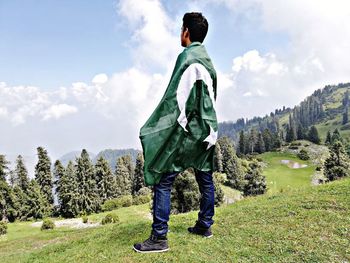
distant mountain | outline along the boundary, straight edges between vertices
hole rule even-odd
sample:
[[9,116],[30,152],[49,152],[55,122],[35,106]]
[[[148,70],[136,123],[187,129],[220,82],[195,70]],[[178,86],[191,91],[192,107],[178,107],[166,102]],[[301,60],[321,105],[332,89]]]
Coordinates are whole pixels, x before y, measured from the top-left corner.
[[253,128],[262,131],[267,128],[274,133],[278,131],[286,134],[286,131],[291,119],[297,128],[299,125],[306,129],[313,125],[317,127],[320,137],[323,143],[328,131],[333,131],[337,127],[341,134],[346,140],[350,140],[350,123],[344,120],[344,115],[348,116],[348,112],[350,105],[349,99],[350,83],[341,83],[337,85],[328,85],[323,88],[315,91],[301,102],[292,108],[283,107],[282,109],[278,109],[262,117],[254,117],[250,119],[241,118],[234,122],[225,122],[219,123],[219,137],[227,136],[237,142],[239,133],[241,130],[248,131]]
[[[67,166],[69,161],[72,160],[74,162],[77,156],[78,157],[79,157],[81,153],[81,151],[72,151],[70,152],[65,154],[61,157],[59,159],[64,166]],[[92,160],[96,157],[96,154],[91,152],[88,152],[89,155]],[[53,162],[54,164],[54,161]]]
[[[89,152],[88,152],[93,164],[96,164],[97,161],[100,156],[103,156],[109,163],[113,171],[116,165],[116,160],[120,157],[124,155],[130,154],[132,158],[133,161],[136,162],[136,157],[139,151],[140,150],[133,149],[129,148],[131,149],[107,149],[100,151],[97,155],[93,153]],[[59,159],[64,166],[67,166],[69,160],[75,161],[76,157],[80,157],[81,151],[73,151],[66,154],[59,158]]]
[[136,162],[136,160],[137,154],[141,151],[134,149],[131,148],[127,149],[117,149],[111,150],[113,149],[107,149],[100,152],[96,155],[94,159],[94,163],[96,163],[96,162],[100,156],[102,156],[108,161],[110,165],[113,170],[115,169],[117,159],[122,156],[130,154],[134,163]]

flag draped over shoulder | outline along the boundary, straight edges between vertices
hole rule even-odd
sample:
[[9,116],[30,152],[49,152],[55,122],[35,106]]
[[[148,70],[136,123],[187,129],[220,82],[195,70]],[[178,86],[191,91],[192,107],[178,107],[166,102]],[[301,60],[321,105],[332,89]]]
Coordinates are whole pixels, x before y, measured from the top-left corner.
[[178,56],[175,67],[168,86],[162,99],[152,114],[140,130],[140,139],[142,144],[144,157],[144,176],[146,185],[153,185],[158,183],[163,173],[172,172],[180,172],[190,167],[205,171],[209,171],[213,170],[213,159],[218,127],[215,108],[216,92],[217,83],[215,70],[204,46],[199,42],[193,42]]

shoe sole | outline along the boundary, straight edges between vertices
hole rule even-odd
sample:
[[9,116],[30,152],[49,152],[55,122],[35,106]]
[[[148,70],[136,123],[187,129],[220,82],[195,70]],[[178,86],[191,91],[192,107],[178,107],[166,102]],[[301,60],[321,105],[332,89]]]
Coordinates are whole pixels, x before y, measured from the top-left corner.
[[135,251],[139,253],[158,253],[165,252],[169,250],[169,248],[161,250],[144,251],[139,250],[134,247],[133,246],[134,251]]
[[213,234],[212,234],[209,236],[207,236],[195,233],[191,232],[188,232],[193,235],[202,236],[204,238],[212,238],[213,236]]

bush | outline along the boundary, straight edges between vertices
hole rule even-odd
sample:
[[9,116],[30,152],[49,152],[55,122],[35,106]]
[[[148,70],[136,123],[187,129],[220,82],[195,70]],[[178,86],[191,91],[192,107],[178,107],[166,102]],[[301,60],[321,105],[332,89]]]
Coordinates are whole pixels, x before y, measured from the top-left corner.
[[151,201],[151,196],[149,195],[138,195],[134,197],[133,196],[132,204],[134,205],[138,205],[148,203]]
[[41,226],[41,230],[45,230],[54,229],[55,225],[53,221],[51,219],[47,218],[45,219],[44,219],[42,224]]
[[176,176],[171,192],[171,213],[174,214],[183,213],[199,209],[200,201],[200,194],[198,185],[195,178],[194,172],[191,168]]
[[302,160],[309,160],[310,158],[310,157],[307,152],[307,151],[303,149],[302,148],[298,154],[297,153],[298,158],[300,158]]
[[137,193],[138,196],[143,195],[150,195],[152,194],[152,190],[148,187],[142,187]]
[[7,234],[7,223],[4,221],[0,221],[0,235],[4,235]]
[[108,213],[102,220],[102,222],[101,220],[102,225],[113,223],[117,223],[119,222],[119,218],[117,214],[115,213]]
[[217,183],[221,184],[225,184],[227,180],[227,177],[225,173],[214,172],[213,175],[213,176],[217,182]]
[[[224,199],[224,193],[221,187],[221,183],[223,179],[224,182],[226,178],[225,175],[225,174],[218,173],[214,173],[213,176],[213,180],[215,191],[215,206],[219,206],[223,203]],[[224,176],[224,181],[223,178],[223,174]]]
[[127,195],[105,201],[102,207],[102,211],[110,211],[123,207],[128,207],[132,205],[133,204],[133,200],[131,195]]
[[85,215],[82,216],[82,221],[84,224],[88,223],[88,217]]
[[303,144],[300,142],[293,142],[289,145],[292,146],[300,146]]

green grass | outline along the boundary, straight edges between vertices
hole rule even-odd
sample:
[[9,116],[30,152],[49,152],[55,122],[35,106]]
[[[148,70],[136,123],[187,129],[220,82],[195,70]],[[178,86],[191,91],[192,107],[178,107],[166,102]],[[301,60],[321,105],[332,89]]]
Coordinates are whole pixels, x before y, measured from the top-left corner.
[[[350,262],[350,178],[324,185],[303,187],[286,192],[248,198],[230,205],[224,206],[216,209],[215,220],[213,227],[214,237],[210,239],[206,239],[188,234],[186,228],[194,222],[197,212],[171,216],[169,239],[170,251],[166,253],[154,254],[137,254],[131,248],[133,243],[146,239],[149,235],[151,222],[147,217],[148,206],[144,205],[116,210],[121,219],[121,223],[117,225],[108,225],[91,229],[77,230],[59,229],[43,232],[26,224],[10,223],[8,238],[0,240],[0,252],[1,262],[185,262]],[[91,218],[100,219],[101,215],[95,215]]]
[[[293,154],[289,153],[273,152],[268,152],[263,154],[259,155],[267,165],[263,172],[266,178],[268,193],[274,193],[300,187],[304,187],[311,184],[312,176],[315,171],[315,166],[311,164],[311,162],[301,160]],[[308,166],[304,168],[294,169],[290,168],[285,164],[281,163],[281,160],[289,160],[308,165]]]
[[334,119],[323,122],[316,125],[315,125],[319,133],[320,138],[322,143],[324,143],[328,131],[329,131],[333,132],[336,128],[338,129],[341,135],[345,140],[345,141],[349,141],[350,139],[350,130],[343,130],[339,129],[343,126],[342,123],[342,115],[340,115],[338,114]]

